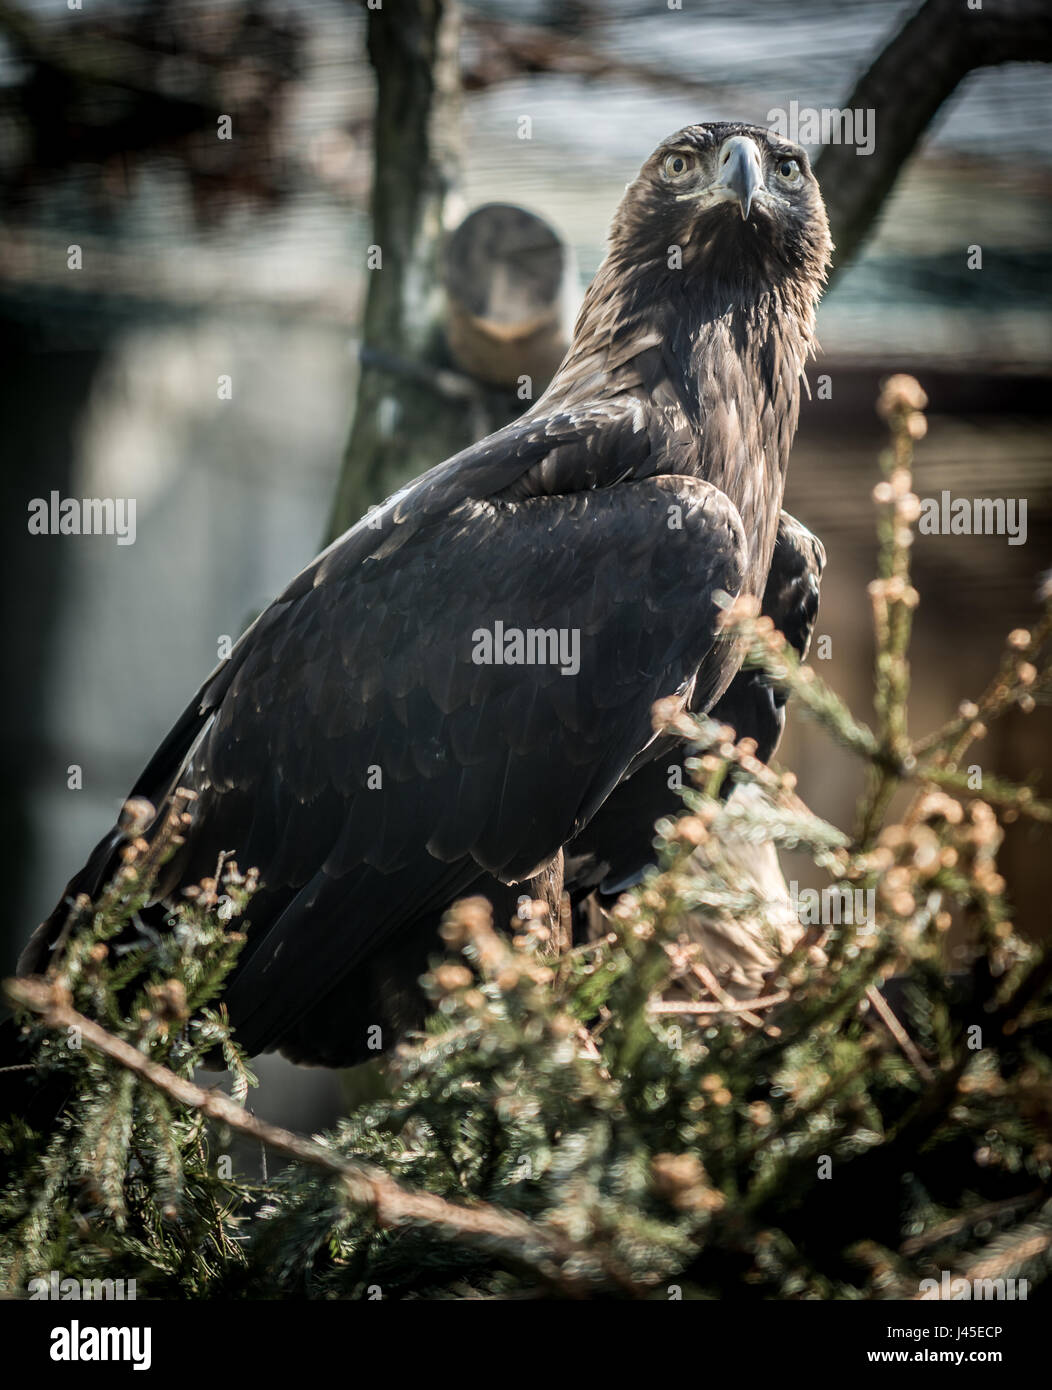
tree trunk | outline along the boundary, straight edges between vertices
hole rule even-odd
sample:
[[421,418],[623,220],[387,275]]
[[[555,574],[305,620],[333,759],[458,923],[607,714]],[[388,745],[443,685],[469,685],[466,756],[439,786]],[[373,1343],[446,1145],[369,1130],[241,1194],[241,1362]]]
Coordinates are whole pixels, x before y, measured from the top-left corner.
[[401,0],[398,4],[368,10],[368,52],[377,79],[371,254],[378,267],[369,270],[356,407],[330,523],[330,537],[340,534],[374,502],[442,457],[462,435],[456,424],[465,412],[440,389],[426,389],[430,368],[441,365],[441,237],[446,200],[457,173],[457,123],[459,114],[458,21],[456,5],[449,0]]

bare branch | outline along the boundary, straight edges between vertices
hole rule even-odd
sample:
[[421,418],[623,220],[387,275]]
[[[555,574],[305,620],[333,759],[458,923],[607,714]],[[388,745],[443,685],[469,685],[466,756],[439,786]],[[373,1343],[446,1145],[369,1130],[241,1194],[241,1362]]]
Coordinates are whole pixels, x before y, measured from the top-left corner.
[[960,0],[927,0],[871,63],[843,105],[876,112],[876,143],[872,154],[859,158],[852,144],[828,145],[816,163],[836,248],[834,274],[853,258],[862,245],[901,172],[937,112],[969,73],[979,68],[1011,62],[1052,61],[1052,10],[1046,0],[1003,0],[988,9],[971,9]]

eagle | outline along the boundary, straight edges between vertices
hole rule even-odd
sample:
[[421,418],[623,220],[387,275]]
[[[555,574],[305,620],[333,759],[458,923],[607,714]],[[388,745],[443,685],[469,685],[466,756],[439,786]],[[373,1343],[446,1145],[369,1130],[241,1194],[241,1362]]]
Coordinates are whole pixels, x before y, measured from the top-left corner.
[[[668,749],[651,720],[654,702],[674,697],[693,712],[728,707],[764,748],[778,738],[780,711],[718,622],[725,596],[776,594],[816,560],[807,533],[782,512],[783,487],[831,244],[823,200],[804,150],[756,125],[708,122],[687,127],[660,144],[628,187],[612,221],[607,254],[584,299],[567,354],[547,389],[522,417],[438,465],[373,509],[294,578],[198,690],[131,790],[156,812],[146,838],[157,832],[178,789],[194,792],[184,843],[166,865],[143,919],[162,927],[172,902],[228,854],[260,872],[241,955],[223,990],[237,1039],[249,1054],[278,1050],[296,1062],[343,1067],[375,1055],[375,1028],[388,1046],[425,1015],[418,981],[436,947],[440,916],[456,898],[481,893],[509,915],[522,894],[548,901],[625,881],[645,863],[663,794],[646,772]],[[48,966],[74,894],[96,896],[120,863],[128,831],[116,825],[101,841],[21,955],[20,974]]]

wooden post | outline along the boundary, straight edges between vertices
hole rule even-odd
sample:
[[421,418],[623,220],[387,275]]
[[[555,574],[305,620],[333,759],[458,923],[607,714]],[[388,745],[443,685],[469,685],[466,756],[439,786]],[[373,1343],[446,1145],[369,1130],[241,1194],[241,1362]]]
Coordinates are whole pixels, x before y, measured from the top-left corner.
[[573,256],[557,234],[542,218],[515,205],[492,203],[472,211],[449,240],[445,261],[448,345],[454,361],[464,371],[479,380],[519,391],[525,386],[530,395],[518,397],[525,404],[549,382],[568,347],[579,298]]

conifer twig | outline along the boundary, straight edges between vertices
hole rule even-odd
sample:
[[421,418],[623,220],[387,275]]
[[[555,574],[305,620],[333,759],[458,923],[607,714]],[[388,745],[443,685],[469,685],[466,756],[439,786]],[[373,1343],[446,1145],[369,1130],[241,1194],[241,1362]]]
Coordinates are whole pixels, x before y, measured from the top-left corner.
[[[1036,1229],[1031,1225],[1023,1228],[1005,1243],[1002,1248],[983,1253],[977,1261],[955,1275],[954,1279],[962,1279],[973,1286],[979,1282],[1013,1277],[1010,1271],[1017,1270],[1028,1262],[1046,1254],[1052,1246],[1052,1230]],[[913,1301],[921,1300],[926,1295],[916,1294]],[[934,1297],[943,1298],[941,1287]],[[956,1293],[951,1293],[951,1297],[956,1298]]]
[[919,1235],[910,1237],[902,1243],[900,1250],[903,1255],[914,1255],[942,1242],[953,1238],[980,1222],[1015,1213],[1026,1208],[1042,1194],[1039,1188],[1026,1194],[999,1201],[990,1202],[971,1208]]

